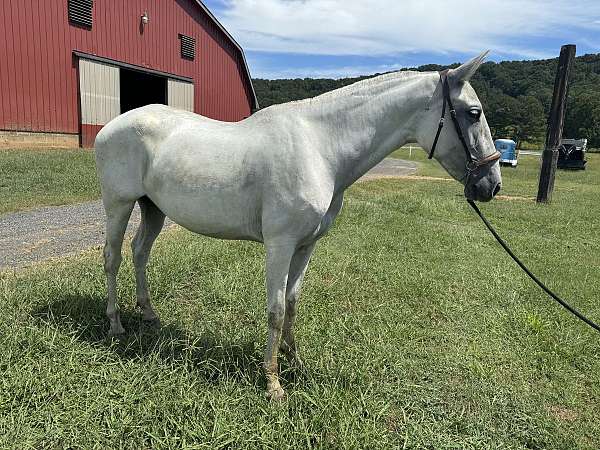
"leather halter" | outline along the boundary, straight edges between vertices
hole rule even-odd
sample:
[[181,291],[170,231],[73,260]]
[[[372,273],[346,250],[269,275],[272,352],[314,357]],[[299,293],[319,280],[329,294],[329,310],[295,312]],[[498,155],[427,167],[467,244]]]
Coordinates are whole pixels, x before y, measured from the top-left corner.
[[461,142],[467,158],[466,175],[467,180],[473,172],[478,170],[481,167],[500,159],[501,153],[497,151],[481,159],[477,159],[473,154],[472,150],[467,143],[450,96],[450,89],[448,77],[448,69],[439,73],[443,91],[443,103],[441,116],[433,145],[427,159],[432,159],[435,151],[440,134],[444,126],[447,105],[458,137]]

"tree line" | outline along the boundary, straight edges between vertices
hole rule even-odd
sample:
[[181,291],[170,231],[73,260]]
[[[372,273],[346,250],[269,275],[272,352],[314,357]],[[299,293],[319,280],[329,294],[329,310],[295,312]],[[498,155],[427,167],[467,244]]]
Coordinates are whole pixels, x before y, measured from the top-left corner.
[[[483,64],[471,81],[481,101],[492,133],[494,138],[511,138],[521,146],[526,145],[541,147],[545,142],[546,124],[551,103],[558,58],[545,60],[526,61],[488,62]],[[565,123],[563,134],[564,138],[587,138],[589,147],[600,148],[600,54],[590,54],[576,58],[571,76]],[[259,102],[262,108],[275,104],[312,97],[379,74],[369,76],[338,79],[284,79],[276,80],[254,79],[253,82]],[[427,65],[405,70],[435,71],[459,65],[455,64],[450,66]]]

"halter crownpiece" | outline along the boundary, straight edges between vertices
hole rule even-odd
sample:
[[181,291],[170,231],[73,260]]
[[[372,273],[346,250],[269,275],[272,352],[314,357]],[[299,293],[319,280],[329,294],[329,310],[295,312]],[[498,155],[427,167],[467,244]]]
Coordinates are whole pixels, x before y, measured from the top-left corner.
[[501,153],[497,151],[481,159],[477,159],[473,154],[469,146],[466,141],[450,96],[450,89],[448,77],[448,70],[439,72],[440,80],[442,84],[443,94],[443,100],[442,111],[438,127],[431,150],[428,155],[428,159],[432,159],[438,142],[438,140],[445,123],[446,107],[448,106],[453,123],[458,137],[461,142],[467,158],[467,180],[472,172],[483,166],[496,161],[500,159]]

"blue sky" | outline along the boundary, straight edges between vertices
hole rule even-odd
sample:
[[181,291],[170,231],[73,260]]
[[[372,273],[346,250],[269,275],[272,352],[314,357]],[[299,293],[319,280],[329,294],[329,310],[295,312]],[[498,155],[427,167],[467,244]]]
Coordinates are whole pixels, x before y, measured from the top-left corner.
[[383,72],[430,63],[444,64],[463,61],[487,49],[491,50],[490,59],[495,61],[549,58],[557,56],[562,44],[577,44],[577,54],[600,53],[600,0],[336,0],[204,0],[204,2],[244,48],[253,77],[268,78],[324,77],[333,78]]

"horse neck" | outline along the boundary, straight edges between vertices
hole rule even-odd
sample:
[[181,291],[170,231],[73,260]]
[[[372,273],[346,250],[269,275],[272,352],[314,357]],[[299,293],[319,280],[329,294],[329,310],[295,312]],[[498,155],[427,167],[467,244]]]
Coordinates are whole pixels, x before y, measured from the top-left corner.
[[396,73],[382,76],[331,92],[308,102],[306,106],[306,116],[314,126],[321,130],[321,136],[324,141],[318,150],[328,163],[335,185],[335,190],[339,192],[349,186],[392,152],[411,140],[415,140],[417,119],[425,109],[434,91],[436,78],[432,73]]

